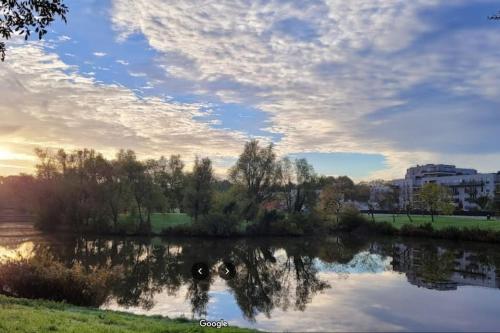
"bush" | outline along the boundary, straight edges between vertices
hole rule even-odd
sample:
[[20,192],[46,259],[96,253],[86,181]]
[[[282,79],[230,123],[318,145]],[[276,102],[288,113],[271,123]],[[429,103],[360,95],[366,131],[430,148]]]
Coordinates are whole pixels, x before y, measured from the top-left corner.
[[42,253],[29,259],[10,260],[0,265],[0,292],[9,296],[36,299],[43,299],[55,301],[64,301],[76,305],[97,307],[107,301],[112,283],[118,276],[118,272],[114,270],[94,268],[85,268],[80,265],[76,264],[69,268],[58,262],[47,254]]
[[218,213],[211,213],[205,216],[204,216],[197,222],[193,226],[195,233],[199,232],[203,235],[214,236],[220,236],[225,237],[237,234],[238,232],[238,220],[234,216]]
[[339,225],[339,229],[346,231],[351,231],[360,227],[367,224],[367,219],[362,215],[358,209],[352,206],[347,206],[343,208],[340,214]]
[[388,222],[374,222],[370,220],[371,221],[367,221],[365,225],[370,232],[375,232],[380,234],[391,235],[397,235],[399,231],[398,230],[398,229]]

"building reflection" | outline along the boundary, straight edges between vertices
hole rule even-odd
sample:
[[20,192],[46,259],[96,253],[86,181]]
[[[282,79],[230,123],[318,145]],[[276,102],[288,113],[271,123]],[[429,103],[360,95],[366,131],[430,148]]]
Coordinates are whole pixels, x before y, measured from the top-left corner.
[[474,252],[458,249],[449,249],[438,246],[411,246],[399,243],[393,245],[393,258],[392,265],[394,271],[405,273],[408,280],[411,284],[428,289],[443,290],[455,290],[461,286],[476,286],[492,288],[500,288],[500,271],[490,262],[485,262]]

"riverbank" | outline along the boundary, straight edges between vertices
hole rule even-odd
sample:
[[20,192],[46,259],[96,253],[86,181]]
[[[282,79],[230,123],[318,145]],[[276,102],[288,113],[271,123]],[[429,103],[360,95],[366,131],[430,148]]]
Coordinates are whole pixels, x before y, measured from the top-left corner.
[[434,239],[442,239],[458,241],[472,241],[477,242],[500,243],[500,231],[493,229],[480,228],[476,226],[466,227],[444,226],[440,227],[436,227],[436,223],[412,223],[408,222],[399,226],[397,224],[385,221],[380,222],[376,222],[365,220],[352,229],[351,232],[359,234],[377,234],[395,236],[423,238]]
[[[434,216],[434,223],[432,220],[430,215],[411,215],[411,222],[406,214],[375,214],[374,217],[376,222],[387,222],[399,229],[405,225],[410,224],[416,226],[424,225],[430,222],[434,229],[440,230],[446,228],[453,227],[461,229],[466,228],[474,228],[488,230],[500,231],[500,221],[498,218],[492,217],[488,220],[486,216],[463,216],[441,215]],[[366,214],[365,217],[370,220],[372,219],[371,215]]]
[[126,313],[73,306],[63,303],[12,298],[0,295],[0,332],[86,332],[90,333],[107,332],[191,332],[256,332],[252,330],[232,327],[218,329],[200,327],[198,323],[184,319],[172,319],[156,316],[152,317],[136,315]]

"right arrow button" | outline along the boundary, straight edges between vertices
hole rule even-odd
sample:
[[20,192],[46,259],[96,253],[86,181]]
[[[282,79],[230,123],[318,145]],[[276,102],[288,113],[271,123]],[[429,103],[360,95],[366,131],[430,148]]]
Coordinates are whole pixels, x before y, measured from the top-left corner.
[[232,263],[228,262],[225,262],[219,266],[218,271],[219,276],[225,280],[229,280],[235,277],[236,273],[236,271],[235,267]]

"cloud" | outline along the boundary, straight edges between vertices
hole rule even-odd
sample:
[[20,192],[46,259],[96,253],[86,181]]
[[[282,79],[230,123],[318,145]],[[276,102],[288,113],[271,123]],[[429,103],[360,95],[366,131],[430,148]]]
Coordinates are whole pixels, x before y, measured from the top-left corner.
[[116,63],[126,66],[129,65],[129,62],[125,60],[118,59],[117,61],[116,59]]
[[103,52],[94,52],[94,54],[93,52],[94,56],[99,57],[103,57],[107,55],[107,53]]
[[[9,61],[0,66],[0,133],[1,139],[0,150],[32,155],[34,147],[71,148],[92,147],[112,157],[118,148],[135,149],[141,158],[180,153],[188,161],[192,160],[196,154],[213,157],[216,163],[237,154],[246,138],[242,133],[216,129],[199,119],[203,116],[200,109],[206,105],[171,102],[157,97],[137,97],[132,91],[120,85],[99,83],[92,75],[85,76],[79,75],[77,67],[65,64],[56,54],[45,52],[41,44],[28,44],[9,49]],[[9,172],[16,164],[20,169],[32,166],[33,161],[17,160],[17,164],[9,162]]]
[[[281,153],[312,152],[348,152],[381,153],[388,159],[389,169],[371,176],[399,177],[410,164],[444,156],[450,158],[449,163],[465,160],[485,144],[500,166],[500,148],[488,143],[499,128],[490,121],[497,119],[499,98],[495,88],[500,82],[500,68],[496,66],[500,36],[496,30],[478,27],[443,30],[439,22],[428,21],[422,13],[454,11],[467,2],[459,1],[449,4],[431,0],[411,1],[362,0],[349,2],[338,0],[312,1],[195,1],[189,4],[183,1],[161,2],[141,0],[133,2],[114,0],[111,19],[121,41],[136,33],[142,33],[159,55],[157,61],[170,78],[191,83],[192,93],[216,96],[223,102],[247,103],[269,114],[271,122],[267,130],[284,135],[277,146]],[[416,104],[427,96],[426,91],[416,94],[423,86],[444,97],[424,107]],[[470,112],[472,105],[462,102],[471,96],[482,101],[490,101],[490,105],[483,104],[478,112]],[[469,159],[467,166],[483,168],[491,164]],[[459,134],[468,131],[469,143]],[[397,110],[393,115],[380,111]]]

